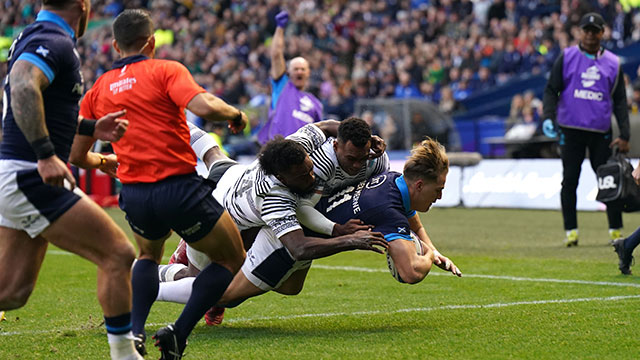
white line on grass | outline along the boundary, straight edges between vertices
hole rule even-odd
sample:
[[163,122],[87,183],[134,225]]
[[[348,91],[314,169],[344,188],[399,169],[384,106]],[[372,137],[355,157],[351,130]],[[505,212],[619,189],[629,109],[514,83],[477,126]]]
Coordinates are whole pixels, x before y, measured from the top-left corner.
[[[476,309],[485,309],[500,308],[527,305],[563,304],[581,302],[604,301],[616,301],[632,299],[640,299],[640,295],[629,295],[625,296],[597,297],[587,298],[565,299],[537,300],[513,302],[509,303],[476,304],[456,305],[448,305],[432,307],[409,308],[394,310],[384,310],[345,312],[306,314],[289,315],[283,316],[259,317],[245,318],[225,319],[225,323],[239,323],[259,321],[287,320],[305,318],[321,318],[343,316],[355,316],[402,313],[417,312],[427,312],[441,310]],[[0,336],[15,336],[54,333],[58,333],[70,331],[79,331],[83,329],[56,329],[18,332],[0,332]],[[147,326],[162,326],[166,324],[156,324],[152,323]]]
[[418,312],[427,312],[441,310],[474,309],[484,309],[499,308],[526,305],[560,304],[581,302],[602,301],[615,301],[631,299],[640,299],[640,295],[628,295],[626,296],[596,297],[592,298],[563,299],[541,300],[524,301],[507,303],[478,304],[456,305],[448,305],[433,307],[412,308],[393,310],[360,311],[352,312],[323,313],[313,314],[304,314],[281,316],[249,318],[225,319],[226,323],[235,323],[259,321],[280,320],[285,320],[303,318],[314,318],[344,316],[356,316],[399,313]]
[[[507,276],[472,274],[468,274],[464,273],[462,277],[471,278],[478,278],[515,281],[539,282],[575,284],[592,285],[608,286],[627,287],[631,287],[640,288],[640,284],[634,283],[624,283],[597,281],[576,280],[566,279],[534,278]],[[333,266],[314,264],[313,268],[317,269],[361,272],[374,273],[385,273],[389,271],[387,269],[345,266]],[[55,255],[74,255],[68,252],[57,250],[49,250],[46,252]],[[446,273],[431,272],[428,276],[453,276],[452,274]]]
[[[532,278],[508,276],[473,274],[468,274],[464,273],[462,277],[473,278],[478,278],[493,279],[517,281],[542,282],[563,283],[576,284],[609,286],[630,287],[640,288],[640,284],[634,283],[623,283],[596,281],[574,280],[539,278]],[[312,267],[317,269],[330,270],[352,271],[359,272],[367,272],[374,273],[383,272],[385,273],[389,271],[385,269],[345,266],[331,266],[314,264]],[[448,272],[444,273],[430,272],[428,276],[454,276]]]

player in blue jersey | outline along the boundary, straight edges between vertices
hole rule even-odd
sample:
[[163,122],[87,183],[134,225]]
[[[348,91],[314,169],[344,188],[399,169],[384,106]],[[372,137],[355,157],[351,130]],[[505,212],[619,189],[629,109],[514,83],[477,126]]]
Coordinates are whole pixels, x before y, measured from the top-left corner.
[[[135,256],[134,249],[124,233],[99,206],[75,187],[75,181],[66,164],[75,133],[110,141],[118,141],[129,123],[119,118],[124,112],[110,113],[97,121],[78,118],[79,102],[83,89],[79,57],[75,47],[76,38],[82,36],[86,29],[91,6],[90,0],[45,0],[35,22],[27,27],[15,40],[9,52],[8,75],[4,86],[3,141],[0,145],[0,282],[0,310],[17,309],[25,304],[33,289],[49,243],[88,259],[98,266],[97,295],[103,310],[112,359],[143,359],[135,350],[131,330],[131,294],[130,269]],[[97,158],[98,165],[104,162]]]
[[[416,211],[425,212],[441,197],[448,171],[448,160],[443,147],[436,141],[427,139],[413,149],[411,156],[405,164],[403,174],[392,172],[384,172],[337,192],[332,196],[321,199],[317,206],[318,210],[337,223],[343,223],[354,218],[372,226],[374,231],[382,233],[388,243],[388,250],[403,281],[412,284],[419,282],[428,274],[433,263],[457,276],[462,275],[456,265],[437,251],[419,221]],[[302,290],[308,269],[308,267],[291,272],[291,266],[285,261],[265,261],[260,264],[262,273],[278,276],[277,286],[258,288],[239,272],[230,285],[220,301],[220,305],[235,306],[248,298],[273,290],[286,295],[296,295]],[[268,229],[261,228],[251,249],[251,253],[256,255],[253,261],[264,258],[263,254],[269,252],[272,247]],[[427,249],[423,255],[418,255],[410,236],[410,228],[423,240],[423,248]],[[188,261],[198,268],[206,264],[207,259],[197,254],[190,253]],[[246,261],[251,261],[249,254]]]

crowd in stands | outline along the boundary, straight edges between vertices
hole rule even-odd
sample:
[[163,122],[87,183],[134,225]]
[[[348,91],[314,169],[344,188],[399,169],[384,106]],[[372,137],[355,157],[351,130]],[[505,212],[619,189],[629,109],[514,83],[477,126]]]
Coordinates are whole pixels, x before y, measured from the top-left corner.
[[[157,41],[163,45],[158,48],[157,57],[178,60],[187,66],[201,85],[230,103],[258,105],[268,103],[269,85],[269,43],[275,28],[274,17],[282,8],[290,12],[290,21],[286,31],[285,59],[301,55],[309,60],[311,69],[310,90],[324,103],[326,115],[345,118],[353,113],[355,98],[418,98],[431,100],[448,114],[462,109],[457,103],[473,94],[518,78],[547,72],[562,49],[575,43],[580,17],[591,10],[601,13],[608,24],[603,43],[610,50],[640,40],[640,12],[636,7],[625,11],[617,0],[365,0],[360,1],[266,0],[249,1],[211,0],[95,0],[92,21],[108,24],[123,8],[144,7],[149,9],[158,29]],[[86,86],[90,87],[97,77],[109,68],[114,58],[109,25],[91,29],[79,43]],[[9,30],[32,22],[38,10],[39,0],[3,0],[0,5],[0,36],[15,36]]]

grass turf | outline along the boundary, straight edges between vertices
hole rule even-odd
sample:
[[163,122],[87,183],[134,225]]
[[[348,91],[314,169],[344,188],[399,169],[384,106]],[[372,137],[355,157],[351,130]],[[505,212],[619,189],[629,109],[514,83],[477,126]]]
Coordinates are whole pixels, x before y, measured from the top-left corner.
[[[237,308],[228,310],[222,327],[206,327],[203,320],[193,332],[187,349],[188,359],[411,359],[415,358],[500,359],[640,359],[640,326],[637,321],[640,296],[638,276],[624,277],[617,270],[617,257],[609,245],[605,213],[580,212],[580,245],[576,248],[563,248],[560,212],[490,209],[434,209],[423,216],[423,222],[440,251],[455,261],[466,276],[459,279],[436,268],[420,285],[400,285],[387,273],[384,256],[363,252],[350,252],[315,261],[302,294],[295,297],[270,293],[249,300]],[[108,348],[100,309],[95,296],[95,267],[87,261],[51,247],[47,255],[35,291],[26,307],[6,313],[7,321],[0,322],[0,359],[108,359]],[[148,320],[147,332],[151,334],[158,328],[175,320],[183,307],[177,304],[155,303]],[[625,215],[627,235],[640,223],[640,215]],[[129,231],[119,210],[110,208],[109,213],[121,226]],[[159,354],[148,340],[149,359],[157,358]],[[174,236],[166,247],[170,250],[177,243]]]

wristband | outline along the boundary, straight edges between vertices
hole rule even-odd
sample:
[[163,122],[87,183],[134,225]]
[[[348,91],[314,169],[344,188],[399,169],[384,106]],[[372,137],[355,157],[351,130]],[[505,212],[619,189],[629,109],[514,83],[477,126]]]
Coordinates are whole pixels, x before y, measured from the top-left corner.
[[90,136],[93,137],[95,130],[97,120],[85,119],[83,118],[80,122],[78,126],[77,133],[80,135]]
[[32,142],[31,145],[33,149],[38,160],[48,158],[55,155],[55,148],[48,135],[44,137],[39,139]]

